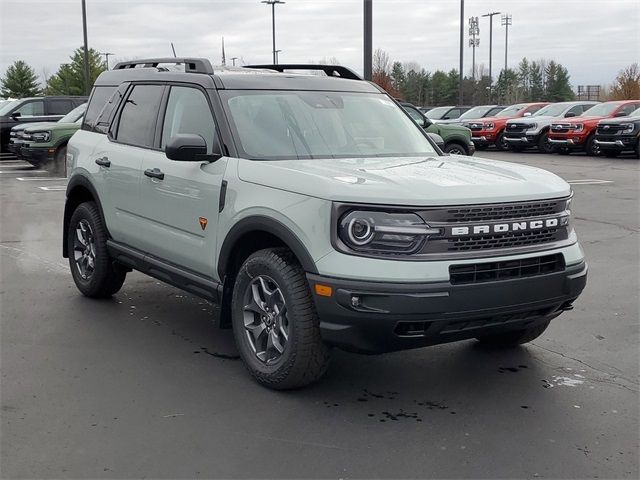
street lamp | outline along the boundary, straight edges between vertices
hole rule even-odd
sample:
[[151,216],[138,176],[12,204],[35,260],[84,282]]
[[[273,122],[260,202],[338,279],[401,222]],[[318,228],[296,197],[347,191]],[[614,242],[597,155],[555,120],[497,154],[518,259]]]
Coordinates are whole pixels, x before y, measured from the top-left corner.
[[491,100],[492,84],[492,24],[493,16],[501,14],[498,12],[492,12],[481,16],[490,18],[490,33],[489,56],[489,70],[490,86],[489,90],[490,94],[490,98]]
[[271,5],[272,13],[272,40],[273,50],[272,48],[273,56],[273,65],[277,64],[277,53],[276,49],[275,30],[275,4],[285,4],[286,2],[279,0],[262,0],[261,3]]
[[512,25],[512,15],[508,14],[504,14],[501,18],[501,25],[505,26],[506,27],[505,34],[505,65],[504,69],[506,74],[506,72],[508,63],[507,64],[508,42],[508,36],[509,26]]
[[85,0],[82,0],[81,4],[82,8],[83,33],[84,43],[84,66],[85,88],[85,93],[88,97],[91,91],[91,85],[89,67],[88,37],[87,34],[86,7]]
[[99,55],[104,55],[105,57],[106,69],[109,70],[109,59],[108,61],[109,56],[112,56],[116,54],[108,52],[102,52],[104,53],[99,53]]
[[458,104],[461,105],[463,104],[463,63],[464,41],[464,0],[460,0],[460,28],[459,61],[459,95]]

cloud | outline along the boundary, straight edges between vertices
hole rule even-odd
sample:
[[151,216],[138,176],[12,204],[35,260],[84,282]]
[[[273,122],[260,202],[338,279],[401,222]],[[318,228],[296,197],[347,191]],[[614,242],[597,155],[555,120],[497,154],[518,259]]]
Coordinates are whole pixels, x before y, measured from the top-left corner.
[[[271,25],[270,8],[256,0],[221,1],[217,0],[141,0],[136,2],[121,0],[87,0],[89,45],[100,51],[115,52],[115,60],[157,56],[172,56],[170,42],[174,42],[178,55],[204,56],[219,64],[221,55],[221,36],[225,37],[227,58],[241,57],[248,63],[265,63],[271,60]],[[620,68],[640,59],[640,2],[633,0],[602,1],[598,0],[466,0],[465,19],[492,11],[509,12],[514,18],[509,34],[509,64],[514,65],[524,56],[531,59],[552,58],[568,67],[574,85],[610,83]],[[455,0],[374,0],[374,46],[387,50],[393,60],[416,61],[428,70],[457,68],[459,51],[459,2]],[[287,0],[286,4],[276,6],[277,49],[281,49],[280,62],[303,62],[336,56],[343,64],[362,71],[362,0]],[[76,0],[3,0],[0,4],[0,73],[16,59],[24,59],[41,74],[45,70],[52,74],[83,41],[80,2]],[[504,65],[504,29],[496,15],[493,27],[493,51],[494,71],[498,72]],[[488,19],[480,18],[480,46],[476,53],[478,63],[488,63],[489,30]],[[471,51],[465,44],[465,69],[471,69]]]

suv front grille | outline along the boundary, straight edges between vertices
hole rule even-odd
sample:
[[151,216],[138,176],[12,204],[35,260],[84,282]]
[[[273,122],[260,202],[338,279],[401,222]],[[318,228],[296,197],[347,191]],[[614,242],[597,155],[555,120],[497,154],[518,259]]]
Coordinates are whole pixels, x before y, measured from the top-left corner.
[[505,130],[505,136],[509,136],[509,134],[514,133],[522,133],[529,129],[530,125],[529,124],[515,123],[511,124],[510,122]]
[[556,240],[558,229],[554,228],[531,232],[516,232],[509,234],[502,234],[475,236],[458,239],[449,239],[449,251],[457,251],[480,250],[500,248],[510,248],[537,244],[549,242]]
[[492,220],[504,220],[549,215],[557,212],[558,205],[558,201],[550,201],[546,202],[539,202],[508,204],[459,208],[447,210],[448,216],[446,221],[450,223],[459,222],[472,222]]
[[489,282],[529,277],[557,272],[564,270],[564,259],[562,254],[553,254],[544,256],[522,259],[483,263],[460,265],[453,265],[449,267],[450,277],[451,284],[467,284]]
[[610,134],[615,134],[620,131],[621,131],[625,128],[621,125],[613,124],[606,124],[604,125],[598,125],[597,130],[597,134],[601,134],[605,135]]

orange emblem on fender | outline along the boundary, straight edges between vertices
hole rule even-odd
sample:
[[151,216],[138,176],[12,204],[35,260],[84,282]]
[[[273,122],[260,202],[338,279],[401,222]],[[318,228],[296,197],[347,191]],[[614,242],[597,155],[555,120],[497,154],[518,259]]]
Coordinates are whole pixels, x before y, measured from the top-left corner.
[[206,228],[208,221],[205,217],[199,217],[199,223],[201,227],[202,230],[204,231]]

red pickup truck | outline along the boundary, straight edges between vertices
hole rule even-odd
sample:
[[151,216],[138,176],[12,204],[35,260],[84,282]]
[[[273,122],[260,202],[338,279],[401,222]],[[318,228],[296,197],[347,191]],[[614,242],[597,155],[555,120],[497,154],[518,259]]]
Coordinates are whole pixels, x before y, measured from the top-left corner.
[[462,124],[472,131],[472,140],[478,150],[484,150],[491,145],[495,145],[498,150],[508,150],[508,145],[504,139],[504,132],[507,121],[514,118],[529,116],[549,104],[544,102],[538,103],[526,103],[516,104],[506,108],[493,117],[488,117],[469,121]]
[[587,110],[580,116],[565,120],[552,123],[549,132],[549,143],[554,146],[556,152],[565,155],[578,150],[584,151],[589,155],[599,155],[599,148],[595,141],[596,128],[600,120],[611,118],[627,116],[640,106],[640,100],[627,100],[623,101],[614,101],[598,104]]

